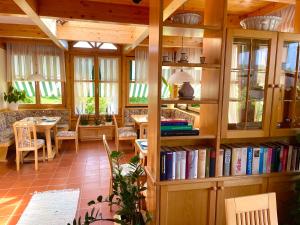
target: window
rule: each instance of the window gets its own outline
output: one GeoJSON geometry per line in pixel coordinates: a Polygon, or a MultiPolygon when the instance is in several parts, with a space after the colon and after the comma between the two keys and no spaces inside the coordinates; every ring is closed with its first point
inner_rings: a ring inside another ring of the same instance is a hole
{"type": "Polygon", "coordinates": [[[26,93],[26,99],[21,103],[26,104],[34,104],[57,105],[63,103],[62,92],[65,79],[64,68],[64,56],[63,51],[54,46],[23,43],[7,43],[7,57],[8,79],[17,90],[24,90],[26,93]]]}
{"type": "Polygon", "coordinates": [[[75,103],[74,105],[76,114],[106,114],[108,110],[111,113],[118,114],[119,90],[119,58],[115,57],[97,57],[79,56],[75,56],[74,59],[74,97],[75,103]],[[95,71],[99,71],[96,77],[95,75],[95,71]],[[98,98],[95,97],[98,92],[98,98]],[[97,64],[94,60],[98,60],[97,64]]]}
{"type": "Polygon", "coordinates": [[[105,43],[93,42],[83,41],[79,41],[77,42],[72,46],[75,48],[90,48],[106,50],[116,50],[118,49],[117,46],[111,43],[105,43]]]}

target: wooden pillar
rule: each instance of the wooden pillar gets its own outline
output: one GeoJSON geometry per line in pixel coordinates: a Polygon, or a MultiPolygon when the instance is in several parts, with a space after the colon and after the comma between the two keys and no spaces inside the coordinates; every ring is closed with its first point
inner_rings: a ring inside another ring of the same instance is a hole
{"type": "Polygon", "coordinates": [[[296,33],[300,33],[300,0],[296,0],[295,9],[295,16],[294,31],[296,33]]]}

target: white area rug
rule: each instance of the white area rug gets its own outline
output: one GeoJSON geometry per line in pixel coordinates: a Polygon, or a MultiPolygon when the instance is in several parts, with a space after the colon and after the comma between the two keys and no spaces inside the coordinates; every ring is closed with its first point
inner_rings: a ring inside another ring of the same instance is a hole
{"type": "Polygon", "coordinates": [[[67,225],[67,223],[71,223],[75,217],[80,193],[79,189],[68,189],[64,190],[50,191],[45,192],[35,193],[32,197],[30,201],[17,224],[18,225],[67,225]]]}

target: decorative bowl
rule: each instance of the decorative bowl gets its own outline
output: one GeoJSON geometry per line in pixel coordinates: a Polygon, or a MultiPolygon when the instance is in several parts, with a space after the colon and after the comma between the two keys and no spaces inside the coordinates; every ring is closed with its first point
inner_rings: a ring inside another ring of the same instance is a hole
{"type": "Polygon", "coordinates": [[[182,24],[186,24],[193,25],[198,24],[202,18],[199,14],[193,13],[179,13],[175,15],[171,18],[174,23],[182,24]]]}
{"type": "Polygon", "coordinates": [[[247,29],[264,30],[269,31],[277,31],[278,27],[282,20],[282,18],[281,17],[273,16],[253,16],[255,17],[250,17],[246,18],[239,22],[243,29],[247,29]]]}

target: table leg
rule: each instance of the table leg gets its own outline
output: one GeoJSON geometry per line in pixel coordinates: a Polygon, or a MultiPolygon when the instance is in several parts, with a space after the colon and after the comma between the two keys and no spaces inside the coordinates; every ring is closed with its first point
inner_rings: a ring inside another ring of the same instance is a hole
{"type": "Polygon", "coordinates": [[[53,160],[53,159],[55,155],[55,153],[53,153],[51,139],[51,134],[50,129],[46,129],[45,132],[46,139],[47,151],[48,160],[53,160]]]}

